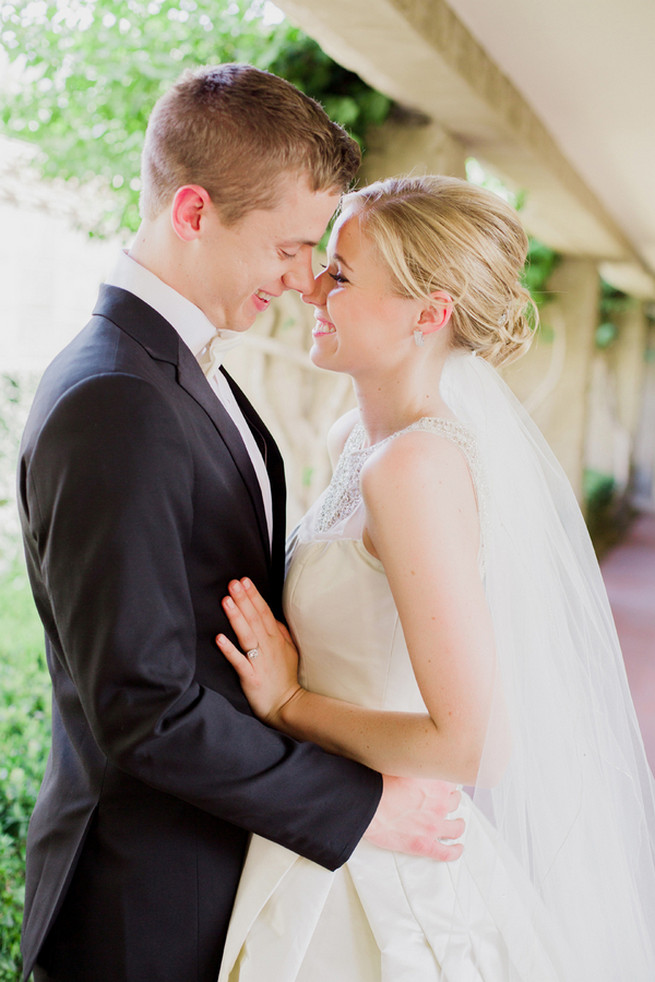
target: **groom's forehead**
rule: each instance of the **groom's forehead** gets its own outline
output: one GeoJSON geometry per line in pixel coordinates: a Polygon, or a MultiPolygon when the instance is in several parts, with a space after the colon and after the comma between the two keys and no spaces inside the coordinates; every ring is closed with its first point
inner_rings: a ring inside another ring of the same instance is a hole
{"type": "Polygon", "coordinates": [[[242,222],[250,227],[253,232],[267,239],[274,238],[279,245],[298,248],[304,246],[315,247],[321,240],[329,223],[338,207],[341,195],[336,189],[314,191],[306,184],[298,184],[297,178],[289,176],[272,202],[270,207],[254,209],[247,213],[242,222]]]}

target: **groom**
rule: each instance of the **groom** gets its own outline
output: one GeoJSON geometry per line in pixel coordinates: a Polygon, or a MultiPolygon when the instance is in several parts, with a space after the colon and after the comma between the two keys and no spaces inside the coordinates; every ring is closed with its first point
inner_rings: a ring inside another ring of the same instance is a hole
{"type": "Polygon", "coordinates": [[[35,601],[43,622],[53,689],[52,751],[29,830],[23,948],[25,979],[34,968],[36,982],[214,982],[249,832],[257,832],[332,869],[344,862],[364,832],[380,845],[449,860],[458,852],[436,840],[460,834],[460,824],[444,820],[453,799],[425,797],[423,788],[395,781],[275,732],[252,717],[234,672],[213,644],[217,631],[230,632],[218,602],[232,576],[249,575],[279,615],[283,572],[285,494],[282,462],[272,438],[241,391],[219,367],[222,331],[244,331],[286,289],[311,290],[311,254],[360,162],[356,145],[317,105],[284,81],[245,65],[226,65],[186,74],[157,104],[149,124],[143,157],[142,223],[133,246],[103,285],[90,323],[47,369],[36,396],[21,446],[19,497],[26,555],[35,601]]]}

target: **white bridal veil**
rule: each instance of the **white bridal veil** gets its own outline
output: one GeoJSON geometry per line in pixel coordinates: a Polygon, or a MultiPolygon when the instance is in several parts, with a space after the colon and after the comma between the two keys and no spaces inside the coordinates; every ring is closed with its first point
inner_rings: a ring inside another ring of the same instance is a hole
{"type": "MultiPolygon", "coordinates": [[[[527,917],[548,932],[562,959],[555,976],[563,982],[651,982],[655,979],[655,793],[626,679],[621,653],[598,564],[570,483],[535,425],[493,368],[476,356],[458,353],[449,358],[442,377],[442,395],[462,423],[477,436],[483,484],[479,491],[486,589],[495,628],[499,680],[485,753],[474,800],[498,832],[498,848],[515,872],[516,885],[524,894],[527,917]],[[510,740],[502,739],[509,722],[510,740]]],[[[489,891],[504,889],[496,871],[484,871],[489,891]]]]}

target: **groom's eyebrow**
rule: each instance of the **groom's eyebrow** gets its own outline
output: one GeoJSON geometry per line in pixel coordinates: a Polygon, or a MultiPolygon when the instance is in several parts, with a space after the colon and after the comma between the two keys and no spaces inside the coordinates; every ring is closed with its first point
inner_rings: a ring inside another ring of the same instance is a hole
{"type": "Polygon", "coordinates": [[[293,239],[283,241],[280,245],[282,247],[293,247],[308,246],[314,248],[319,244],[319,240],[293,239]]]}

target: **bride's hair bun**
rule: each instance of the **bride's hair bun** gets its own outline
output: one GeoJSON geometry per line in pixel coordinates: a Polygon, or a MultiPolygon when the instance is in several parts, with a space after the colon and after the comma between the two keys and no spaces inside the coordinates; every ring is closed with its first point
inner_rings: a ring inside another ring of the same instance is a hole
{"type": "Polygon", "coordinates": [[[420,177],[399,177],[379,181],[343,197],[343,210],[355,208],[360,212],[363,229],[376,245],[395,281],[400,295],[423,299],[439,289],[447,292],[455,300],[451,320],[453,345],[474,351],[495,365],[515,359],[525,350],[532,340],[538,320],[536,305],[520,279],[527,255],[528,239],[515,211],[495,193],[455,178],[429,175],[420,177]]]}

